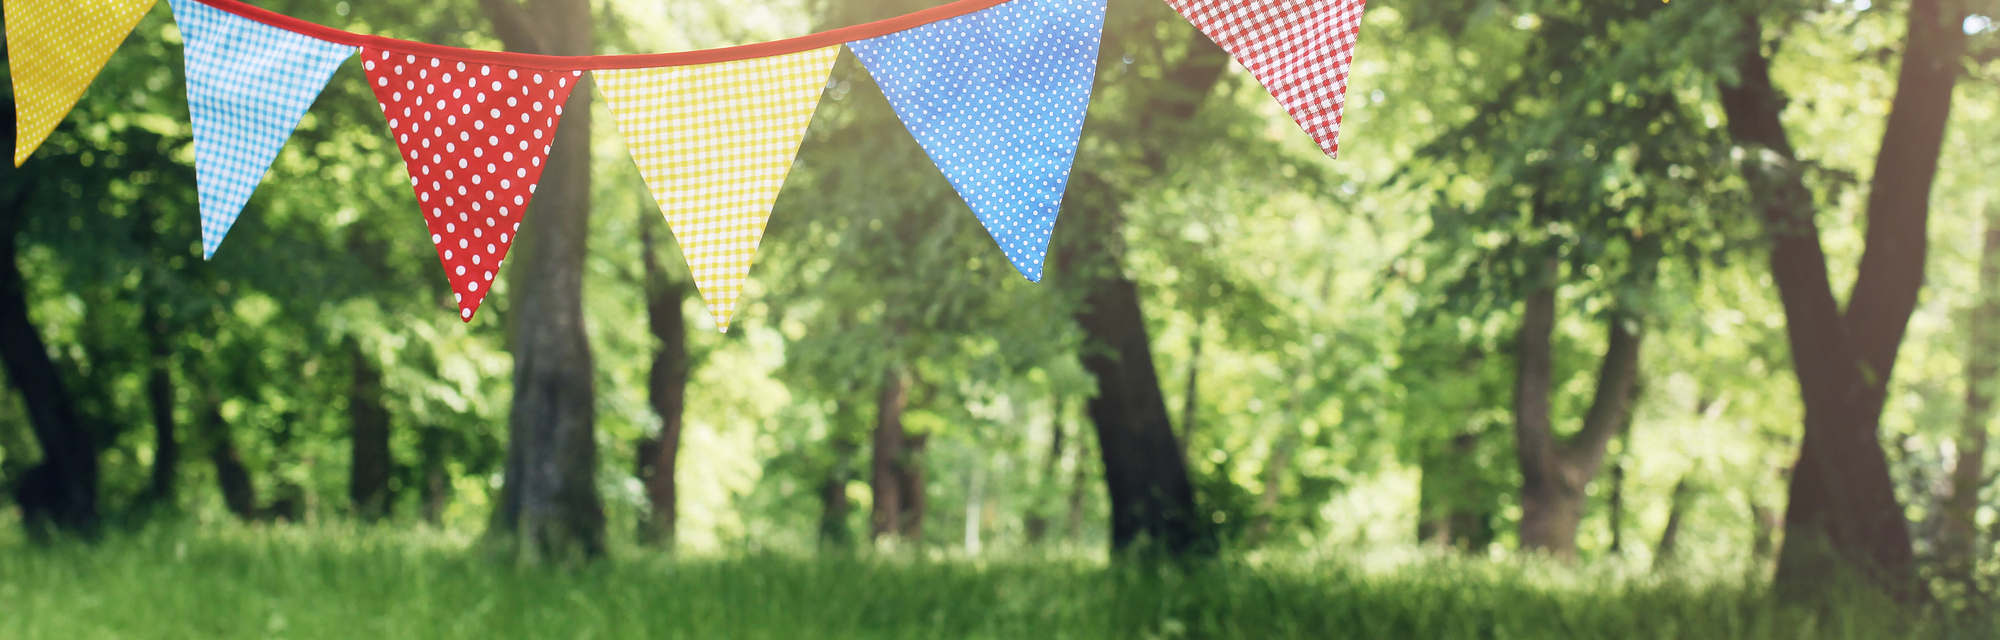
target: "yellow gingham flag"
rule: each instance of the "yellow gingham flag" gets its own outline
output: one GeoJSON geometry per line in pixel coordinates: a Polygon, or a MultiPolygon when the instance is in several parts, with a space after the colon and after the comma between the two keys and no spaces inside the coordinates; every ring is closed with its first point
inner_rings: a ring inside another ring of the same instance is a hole
{"type": "Polygon", "coordinates": [[[598,84],[640,170],[681,247],[694,280],[720,330],[726,332],[769,215],[814,112],[840,47],[836,46],[772,57],[679,67],[594,71],[598,84]]]}
{"type": "Polygon", "coordinates": [[[71,109],[116,48],[153,4],[155,0],[4,0],[8,56],[14,88],[17,116],[17,132],[14,162],[18,168],[46,138],[71,109]]]}

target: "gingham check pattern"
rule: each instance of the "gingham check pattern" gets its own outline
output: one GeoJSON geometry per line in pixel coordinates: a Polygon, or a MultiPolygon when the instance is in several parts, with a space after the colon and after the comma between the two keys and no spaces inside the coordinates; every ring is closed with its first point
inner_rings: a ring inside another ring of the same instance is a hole
{"type": "Polygon", "coordinates": [[[770,213],[818,103],[839,45],[780,56],[703,65],[644,69],[600,70],[593,72],[637,164],[683,252],[693,278],[719,328],[726,332],[770,213]]]}
{"type": "Polygon", "coordinates": [[[153,0],[4,0],[7,54],[15,96],[17,137],[14,161],[17,168],[33,153],[71,109],[117,47],[153,4],[153,0]]]}
{"type": "Polygon", "coordinates": [[[343,61],[354,53],[354,47],[331,43],[248,20],[192,0],[169,0],[185,44],[187,91],[193,128],[204,259],[212,256],[303,115],[343,61]]]}
{"type": "Polygon", "coordinates": [[[1337,157],[1337,141],[1354,47],[1366,0],[1167,0],[1170,5],[1246,67],[1329,156],[1337,157]]]}
{"type": "Polygon", "coordinates": [[[871,39],[848,43],[883,90],[895,112],[1023,276],[1039,283],[1049,241],[1072,164],[1091,91],[1105,10],[1105,0],[1015,0],[970,14],[871,39]]]}

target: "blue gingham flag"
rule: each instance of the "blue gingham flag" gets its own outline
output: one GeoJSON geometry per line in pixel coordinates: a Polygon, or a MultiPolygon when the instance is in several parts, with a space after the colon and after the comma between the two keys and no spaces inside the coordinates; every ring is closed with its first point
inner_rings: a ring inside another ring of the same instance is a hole
{"type": "Polygon", "coordinates": [[[886,95],[895,112],[1021,273],[1031,281],[1041,280],[1044,259],[1074,156],[1091,91],[1105,10],[1105,0],[1015,0],[984,10],[876,38],[849,43],[886,95]]]}
{"type": "Polygon", "coordinates": [[[258,23],[191,0],[169,0],[185,44],[187,91],[193,127],[204,258],[211,257],[296,125],[341,63],[355,52],[354,47],[332,43],[258,23]]]}

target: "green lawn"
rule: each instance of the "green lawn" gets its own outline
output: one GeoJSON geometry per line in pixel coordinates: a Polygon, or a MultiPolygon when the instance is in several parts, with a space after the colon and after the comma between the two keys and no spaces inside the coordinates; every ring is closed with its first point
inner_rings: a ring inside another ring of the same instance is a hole
{"type": "Polygon", "coordinates": [[[115,535],[95,545],[0,542],[0,638],[11,640],[91,638],[356,638],[367,640],[469,638],[1027,638],[1429,638],[1454,639],[1592,638],[1786,638],[1979,637],[1931,620],[1902,619],[1869,605],[1842,606],[1826,617],[1776,608],[1744,581],[1608,575],[1490,561],[1430,559],[1365,570],[1355,563],[1302,556],[1226,559],[1193,570],[1109,568],[1102,561],[1020,555],[978,560],[924,560],[867,553],[844,557],[772,552],[669,558],[632,551],[580,570],[523,569],[486,559],[461,541],[405,530],[370,532],[305,527],[209,528],[115,535]]]}

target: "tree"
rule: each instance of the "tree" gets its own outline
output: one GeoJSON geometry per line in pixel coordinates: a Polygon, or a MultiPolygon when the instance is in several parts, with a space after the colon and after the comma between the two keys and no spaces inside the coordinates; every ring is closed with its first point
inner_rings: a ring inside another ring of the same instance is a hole
{"type": "Polygon", "coordinates": [[[647,212],[648,221],[641,225],[641,245],[649,331],[659,343],[654,355],[648,380],[649,403],[662,424],[658,433],[641,441],[637,451],[638,464],[637,475],[644,486],[650,510],[641,517],[639,539],[646,544],[671,547],[676,534],[678,493],[675,473],[681,444],[687,387],[691,367],[683,305],[691,284],[683,279],[669,277],[655,258],[653,232],[657,224],[647,212]]]}
{"type": "MultiPolygon", "coordinates": [[[[562,127],[557,131],[541,184],[550,188],[537,193],[516,244],[508,281],[519,300],[510,306],[515,356],[514,395],[505,479],[492,522],[493,532],[517,540],[520,556],[526,560],[589,558],[604,553],[605,517],[595,478],[596,464],[594,370],[582,312],[582,279],[590,205],[590,91],[572,91],[562,127]]],[[[591,5],[584,0],[533,0],[525,7],[510,0],[482,0],[481,4],[509,51],[550,55],[593,55],[591,5]]]]}
{"type": "Polygon", "coordinates": [[[1927,245],[1928,204],[1954,88],[1963,66],[1965,6],[1955,0],[1911,0],[1901,68],[1868,191],[1864,252],[1844,311],[1833,293],[1812,195],[1804,180],[1810,165],[1798,156],[1780,116],[1787,99],[1772,80],[1770,50],[1762,22],[1780,17],[1747,11],[1734,35],[1735,78],[1718,83],[1729,135],[1745,152],[1739,165],[1768,238],[1771,272],[1783,304],[1794,371],[1805,406],[1804,437],[1792,475],[1776,581],[1782,591],[1796,595],[1815,592],[1843,567],[1858,572],[1886,592],[1908,599],[1918,596],[1911,537],[1877,436],[1897,355],[1922,283],[1927,245]]]}
{"type": "Polygon", "coordinates": [[[1939,554],[1951,579],[1968,581],[1978,557],[1977,548],[1980,535],[1976,514],[1979,504],[1979,493],[1986,483],[1985,463],[1990,425],[1994,416],[1995,385],[2000,382],[2000,206],[1991,206],[1986,214],[1983,249],[1980,256],[1977,298],[1970,312],[1964,376],[1965,407],[1955,445],[1956,452],[1949,487],[1941,512],[1942,521],[1939,554]]]}
{"type": "MultiPolygon", "coordinates": [[[[21,230],[25,225],[32,188],[22,180],[23,170],[6,169],[12,191],[0,205],[0,362],[4,362],[8,378],[21,391],[43,459],[25,473],[14,489],[14,498],[32,532],[49,527],[73,533],[90,533],[98,524],[99,459],[93,436],[81,426],[69,393],[29,315],[25,286],[17,256],[21,230]]],[[[3,111],[14,113],[10,100],[3,111]]]]}

